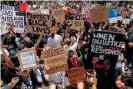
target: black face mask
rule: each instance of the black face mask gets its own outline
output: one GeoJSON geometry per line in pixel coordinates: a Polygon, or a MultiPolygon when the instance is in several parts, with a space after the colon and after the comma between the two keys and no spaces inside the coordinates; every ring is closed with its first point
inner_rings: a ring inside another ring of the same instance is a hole
{"type": "Polygon", "coordinates": [[[121,53],[125,53],[127,51],[123,48],[122,47],[121,53]]]}

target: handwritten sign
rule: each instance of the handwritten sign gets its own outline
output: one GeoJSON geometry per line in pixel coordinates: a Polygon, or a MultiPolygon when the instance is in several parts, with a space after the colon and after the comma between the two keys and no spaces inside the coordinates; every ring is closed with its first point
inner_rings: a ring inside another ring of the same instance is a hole
{"type": "Polygon", "coordinates": [[[50,74],[55,73],[60,71],[64,71],[68,69],[68,66],[66,58],[66,54],[64,48],[63,47],[61,48],[51,48],[47,50],[43,51],[41,55],[44,55],[40,57],[42,57],[42,59],[44,59],[45,66],[46,64],[50,69],[45,71],[48,73],[46,74],[50,74]]]}
{"type": "Polygon", "coordinates": [[[55,16],[60,16],[65,15],[65,11],[64,13],[63,9],[55,9],[55,16]]]}
{"type": "Polygon", "coordinates": [[[104,7],[105,8],[101,7],[98,7],[100,8],[95,8],[90,11],[91,22],[102,22],[103,21],[108,22],[109,21],[108,18],[108,8],[104,7]]]}
{"type": "Polygon", "coordinates": [[[88,66],[89,64],[91,68],[92,67],[98,70],[108,71],[109,70],[113,70],[115,67],[118,56],[120,53],[120,51],[125,39],[123,34],[117,33],[106,32],[100,31],[102,32],[96,31],[91,35],[91,45],[88,47],[90,48],[88,52],[88,66]]]}
{"type": "Polygon", "coordinates": [[[17,54],[20,64],[21,71],[33,68],[33,67],[37,66],[36,61],[36,53],[35,48],[28,48],[30,49],[25,49],[21,51],[20,50],[17,54]]]}
{"type": "Polygon", "coordinates": [[[71,84],[81,82],[85,80],[84,75],[85,72],[83,67],[79,67],[75,68],[67,70],[68,80],[71,84]]]}
{"type": "Polygon", "coordinates": [[[17,33],[24,33],[24,16],[14,16],[14,32],[17,33]]]}
{"type": "Polygon", "coordinates": [[[63,23],[65,20],[65,14],[63,10],[64,9],[55,9],[54,17],[57,23],[58,22],[63,23]]]}
{"type": "Polygon", "coordinates": [[[36,14],[27,13],[27,18],[28,22],[27,20],[28,27],[27,25],[28,32],[37,33],[41,33],[42,32],[49,35],[51,32],[50,30],[52,26],[52,16],[50,15],[36,14]]]}
{"type": "Polygon", "coordinates": [[[71,29],[72,27],[72,30],[79,30],[84,27],[84,21],[82,20],[71,20],[72,25],[71,29]]]}
{"type": "Polygon", "coordinates": [[[13,17],[15,13],[14,10],[15,12],[15,7],[14,6],[6,5],[2,4],[1,7],[1,14],[0,12],[1,16],[0,17],[1,21],[4,21],[8,23],[13,23],[13,17]]]}

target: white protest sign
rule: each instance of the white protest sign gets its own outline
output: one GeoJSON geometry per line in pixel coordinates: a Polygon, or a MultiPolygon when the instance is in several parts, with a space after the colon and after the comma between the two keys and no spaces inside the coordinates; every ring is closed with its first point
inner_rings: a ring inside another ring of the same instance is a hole
{"type": "Polygon", "coordinates": [[[1,21],[3,21],[9,23],[13,23],[13,17],[15,13],[15,7],[13,6],[6,5],[2,4],[1,7],[1,18],[0,16],[1,21]]]}
{"type": "Polygon", "coordinates": [[[123,19],[123,23],[125,24],[129,24],[130,22],[130,20],[128,19],[123,19]]]}
{"type": "Polygon", "coordinates": [[[37,66],[36,61],[36,55],[35,48],[28,48],[30,49],[25,49],[21,51],[18,52],[18,55],[17,53],[20,63],[21,70],[29,69],[34,67],[37,66]]]}
{"type": "Polygon", "coordinates": [[[117,23],[117,18],[115,17],[111,18],[109,18],[109,22],[112,23],[117,23]]]}
{"type": "Polygon", "coordinates": [[[15,16],[14,19],[14,32],[17,33],[24,33],[24,16],[15,16]]]}
{"type": "Polygon", "coordinates": [[[133,12],[130,17],[130,19],[133,19],[133,12]]]}
{"type": "Polygon", "coordinates": [[[107,4],[106,2],[106,7],[111,7],[112,4],[109,2],[107,4]]]}
{"type": "Polygon", "coordinates": [[[49,9],[45,9],[40,11],[42,12],[40,13],[45,14],[49,14],[49,9]]]}
{"type": "Polygon", "coordinates": [[[122,21],[123,19],[123,17],[121,16],[117,16],[117,20],[118,20],[122,21]]]}

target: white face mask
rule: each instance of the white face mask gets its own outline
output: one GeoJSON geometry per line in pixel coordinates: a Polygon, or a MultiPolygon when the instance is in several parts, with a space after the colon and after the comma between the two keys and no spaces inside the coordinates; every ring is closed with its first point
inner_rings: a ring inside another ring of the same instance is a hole
{"type": "Polygon", "coordinates": [[[84,58],[85,56],[85,60],[87,60],[87,55],[85,53],[84,58]]]}

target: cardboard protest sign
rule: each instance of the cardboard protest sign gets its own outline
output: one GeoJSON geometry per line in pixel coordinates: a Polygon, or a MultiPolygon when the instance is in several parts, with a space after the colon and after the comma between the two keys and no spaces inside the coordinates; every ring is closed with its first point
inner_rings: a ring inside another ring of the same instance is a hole
{"type": "Polygon", "coordinates": [[[30,49],[25,49],[21,51],[18,51],[17,55],[19,60],[20,64],[21,71],[30,69],[36,66],[37,66],[36,61],[36,55],[37,57],[36,53],[35,48],[28,48],[30,49]]]}
{"type": "Polygon", "coordinates": [[[61,48],[51,48],[47,50],[43,50],[41,56],[44,61],[45,65],[46,65],[51,69],[47,70],[46,71],[47,74],[52,74],[60,71],[64,71],[68,69],[68,66],[66,58],[66,54],[64,48],[63,47],[61,48]]]}
{"type": "Polygon", "coordinates": [[[92,67],[97,70],[101,71],[105,71],[114,70],[115,68],[116,62],[118,58],[119,53],[120,55],[121,48],[125,40],[124,35],[119,33],[106,32],[102,31],[96,31],[92,33],[90,42],[91,42],[89,46],[87,62],[89,67],[92,68],[92,67]]]}
{"type": "Polygon", "coordinates": [[[55,16],[60,16],[65,15],[65,14],[62,8],[60,9],[55,9],[55,16]]]}
{"type": "Polygon", "coordinates": [[[14,16],[14,32],[17,33],[24,33],[24,16],[14,16]]]}
{"type": "Polygon", "coordinates": [[[52,22],[52,16],[50,15],[36,14],[27,13],[27,26],[28,32],[36,33],[40,33],[43,32],[44,34],[48,34],[48,36],[51,32],[52,22]]]}
{"type": "Polygon", "coordinates": [[[71,20],[72,25],[71,29],[72,27],[72,30],[79,30],[84,27],[84,21],[82,20],[71,20]]]}
{"type": "Polygon", "coordinates": [[[1,14],[0,12],[1,16],[0,17],[1,21],[3,21],[9,23],[13,23],[13,17],[15,13],[14,10],[15,12],[15,7],[14,6],[6,5],[2,4],[0,7],[1,7],[1,14]]]}
{"type": "Polygon", "coordinates": [[[65,20],[65,16],[63,15],[61,16],[54,16],[54,17],[57,23],[58,22],[63,23],[65,20]]]}
{"type": "Polygon", "coordinates": [[[67,70],[68,80],[71,84],[81,82],[85,80],[84,74],[85,72],[83,67],[78,67],[71,69],[67,70]]]}
{"type": "Polygon", "coordinates": [[[104,21],[107,22],[109,21],[108,18],[108,8],[104,7],[105,8],[102,7],[98,7],[100,8],[95,8],[90,11],[91,22],[97,22],[95,23],[100,22],[104,21]]]}

